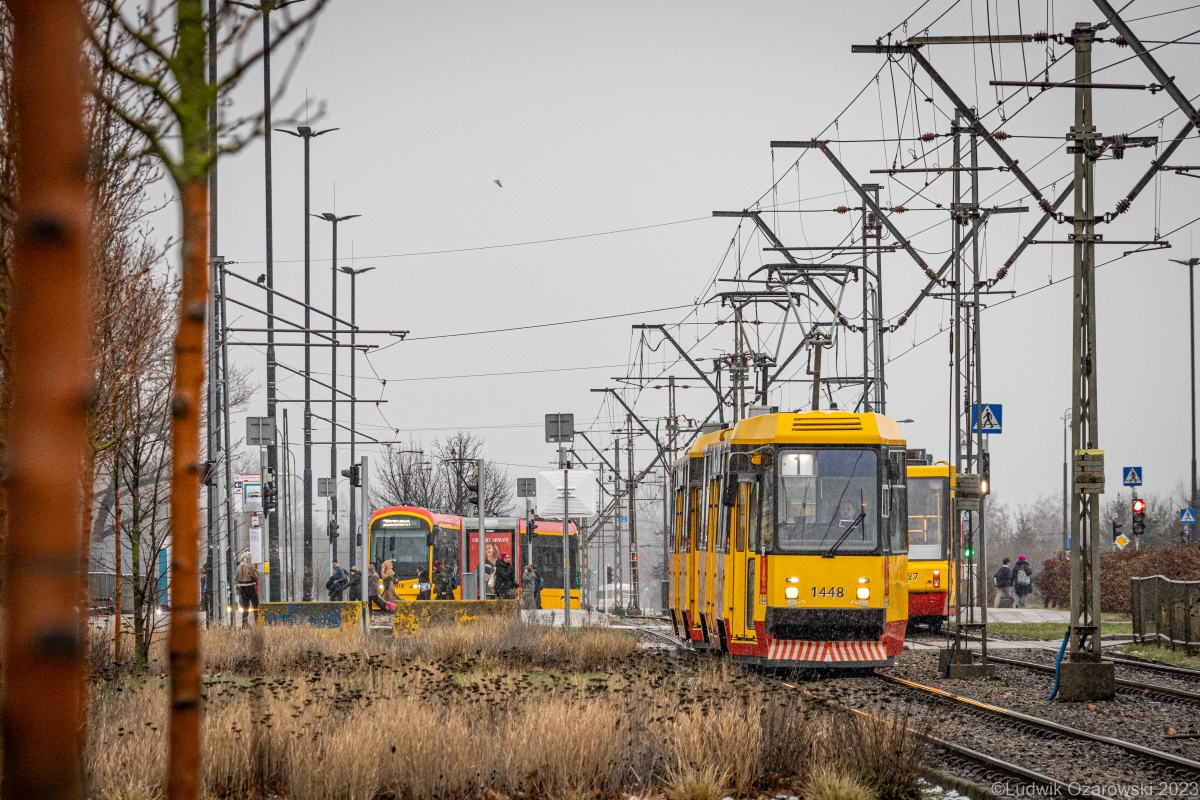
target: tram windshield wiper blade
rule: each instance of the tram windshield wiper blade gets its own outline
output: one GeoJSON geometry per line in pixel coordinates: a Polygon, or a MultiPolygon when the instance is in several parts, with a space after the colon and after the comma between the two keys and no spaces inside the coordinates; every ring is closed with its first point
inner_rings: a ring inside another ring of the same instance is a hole
{"type": "Polygon", "coordinates": [[[865,509],[857,515],[841,536],[822,557],[825,558],[833,558],[837,550],[859,523],[865,520],[865,509]]]}

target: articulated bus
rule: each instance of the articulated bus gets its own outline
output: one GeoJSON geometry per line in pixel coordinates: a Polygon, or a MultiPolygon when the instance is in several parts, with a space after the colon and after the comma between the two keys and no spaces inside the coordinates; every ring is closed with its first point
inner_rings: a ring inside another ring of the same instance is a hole
{"type": "Polygon", "coordinates": [[[799,413],[768,413],[741,420],[733,428],[705,434],[673,470],[676,507],[672,540],[671,608],[676,634],[698,646],[726,652],[733,659],[770,667],[865,668],[892,664],[902,650],[908,616],[908,522],[904,441],[894,420],[878,414],[820,411],[799,413]]]}
{"type": "Polygon", "coordinates": [[[953,535],[951,508],[954,489],[956,484],[954,467],[942,460],[933,465],[922,450],[910,450],[908,460],[908,497],[909,569],[908,574],[910,623],[927,627],[936,634],[948,620],[950,606],[954,601],[955,580],[948,563],[948,548],[953,535]]]}
{"type": "MultiPolygon", "coordinates": [[[[415,601],[418,595],[418,570],[423,568],[427,576],[432,575],[433,563],[443,562],[457,567],[460,561],[462,526],[462,517],[433,513],[427,509],[410,506],[391,506],[376,510],[370,519],[368,551],[377,572],[382,575],[382,562],[391,560],[396,577],[395,591],[402,600],[415,601]]],[[[455,588],[454,595],[457,600],[461,597],[461,589],[455,588]]]]}

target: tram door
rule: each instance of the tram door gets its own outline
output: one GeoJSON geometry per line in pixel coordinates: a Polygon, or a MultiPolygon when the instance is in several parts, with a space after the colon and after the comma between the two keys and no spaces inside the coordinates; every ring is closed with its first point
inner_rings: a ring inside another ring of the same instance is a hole
{"type": "Polygon", "coordinates": [[[688,539],[686,561],[687,566],[684,590],[687,597],[686,607],[689,613],[691,628],[700,629],[700,618],[698,587],[699,582],[698,577],[700,567],[699,550],[701,487],[697,485],[689,485],[689,497],[690,495],[687,523],[687,535],[688,539]]]}
{"type": "Polygon", "coordinates": [[[749,498],[751,483],[739,482],[732,524],[733,553],[732,566],[732,602],[729,615],[732,639],[745,639],[748,635],[747,626],[753,629],[752,615],[754,610],[750,588],[754,586],[753,561],[749,550],[748,521],[749,498]]]}

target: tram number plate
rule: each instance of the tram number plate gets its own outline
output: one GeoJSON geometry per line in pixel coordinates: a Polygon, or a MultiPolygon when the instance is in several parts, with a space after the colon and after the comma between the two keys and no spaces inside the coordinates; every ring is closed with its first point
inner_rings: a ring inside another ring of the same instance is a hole
{"type": "Polygon", "coordinates": [[[812,595],[815,599],[817,597],[826,598],[844,598],[845,592],[844,587],[812,587],[812,595]]]}
{"type": "Polygon", "coordinates": [[[908,580],[913,583],[919,579],[919,573],[914,573],[910,572],[908,575],[908,580]]]}

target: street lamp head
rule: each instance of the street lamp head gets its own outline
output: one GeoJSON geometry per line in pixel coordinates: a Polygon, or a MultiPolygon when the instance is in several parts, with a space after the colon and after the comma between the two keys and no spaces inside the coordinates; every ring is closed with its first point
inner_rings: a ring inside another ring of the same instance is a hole
{"type": "Polygon", "coordinates": [[[1171,262],[1192,267],[1200,265],[1200,257],[1193,257],[1186,260],[1169,259],[1171,262]]]}
{"type": "Polygon", "coordinates": [[[354,276],[373,270],[376,267],[367,267],[359,269],[344,266],[339,268],[341,272],[354,276]]]}
{"type": "Polygon", "coordinates": [[[906,419],[896,420],[897,423],[913,423],[914,421],[913,419],[909,418],[906,419]]]}
{"type": "Polygon", "coordinates": [[[357,214],[338,216],[330,212],[324,212],[320,214],[311,214],[315,218],[321,219],[333,223],[337,223],[362,216],[357,214]]]}

